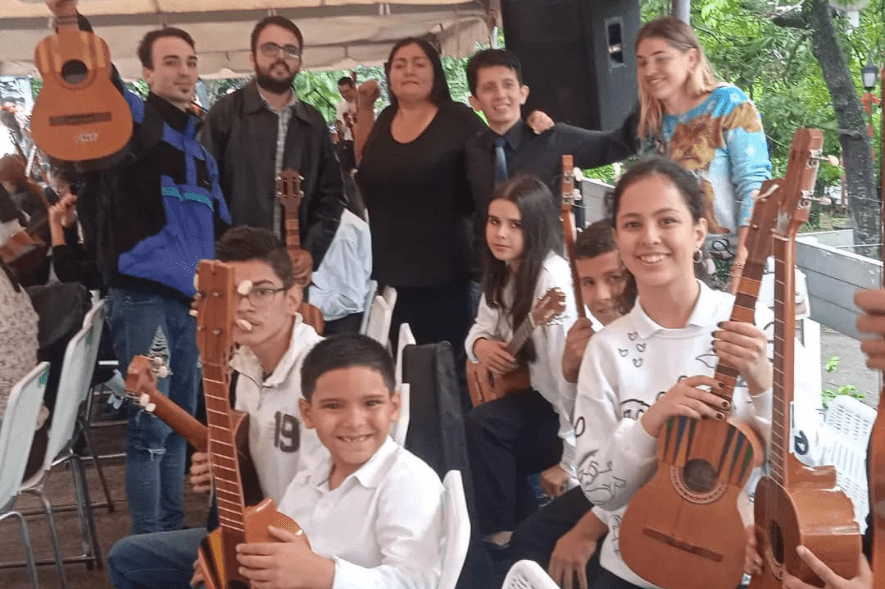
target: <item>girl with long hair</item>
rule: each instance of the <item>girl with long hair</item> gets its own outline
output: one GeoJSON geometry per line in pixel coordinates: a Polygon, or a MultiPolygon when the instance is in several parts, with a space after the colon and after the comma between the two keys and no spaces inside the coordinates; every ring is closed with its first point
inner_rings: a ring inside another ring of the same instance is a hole
{"type": "Polygon", "coordinates": [[[568,262],[556,253],[555,219],[549,203],[552,197],[546,185],[533,176],[515,176],[498,187],[489,205],[485,233],[487,243],[482,295],[477,316],[465,343],[468,356],[495,374],[507,373],[517,368],[518,363],[527,363],[532,387],[477,406],[468,413],[466,428],[481,533],[487,542],[499,546],[507,545],[516,524],[538,506],[528,483],[528,476],[542,471],[542,487],[547,495],[556,496],[567,490],[569,481],[574,479],[574,436],[571,423],[575,386],[564,379],[561,366],[567,331],[577,318],[568,262]],[[506,349],[506,344],[540,298],[553,288],[558,288],[565,295],[565,309],[557,322],[536,326],[523,350],[514,357],[506,349]]]}
{"type": "Polygon", "coordinates": [[[664,17],[646,23],[637,34],[636,47],[640,110],[638,136],[644,142],[643,153],[656,152],[678,162],[701,179],[706,203],[707,240],[703,250],[705,262],[701,267],[703,280],[715,288],[724,289],[730,282],[733,288],[746,260],[745,238],[748,224],[752,215],[753,199],[762,182],[771,176],[771,165],[761,121],[754,105],[741,90],[716,78],[695,33],[688,24],[674,17],[664,17]]]}

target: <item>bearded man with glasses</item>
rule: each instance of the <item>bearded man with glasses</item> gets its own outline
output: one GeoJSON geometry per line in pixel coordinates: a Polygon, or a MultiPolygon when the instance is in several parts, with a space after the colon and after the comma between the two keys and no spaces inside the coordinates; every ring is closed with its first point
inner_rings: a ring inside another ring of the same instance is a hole
{"type": "Polygon", "coordinates": [[[277,194],[276,179],[282,169],[297,170],[303,178],[301,185],[304,196],[300,206],[300,245],[312,255],[314,271],[319,267],[337,230],[344,206],[342,176],[326,122],[317,110],[297,99],[292,84],[302,65],[303,36],[295,23],[281,16],[269,16],[258,22],[252,31],[250,60],[255,70],[255,78],[244,87],[220,99],[210,110],[199,138],[218,162],[221,187],[230,210],[233,224],[268,228],[281,238],[285,237],[283,209],[277,194]]]}

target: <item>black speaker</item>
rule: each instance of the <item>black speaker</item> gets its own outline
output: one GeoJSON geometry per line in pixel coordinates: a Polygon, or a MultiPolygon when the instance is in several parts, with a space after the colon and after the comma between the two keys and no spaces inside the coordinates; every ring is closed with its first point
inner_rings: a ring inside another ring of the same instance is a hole
{"type": "Polygon", "coordinates": [[[503,25],[506,46],[517,54],[521,62],[524,81],[531,88],[525,114],[535,109],[543,110],[558,122],[565,122],[588,129],[607,130],[618,127],[637,103],[636,63],[634,45],[640,25],[639,0],[501,0],[503,25]]]}

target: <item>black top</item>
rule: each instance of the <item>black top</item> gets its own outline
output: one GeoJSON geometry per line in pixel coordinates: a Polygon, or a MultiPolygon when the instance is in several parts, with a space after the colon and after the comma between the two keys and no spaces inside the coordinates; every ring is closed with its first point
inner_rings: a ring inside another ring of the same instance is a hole
{"type": "Polygon", "coordinates": [[[424,287],[465,282],[470,279],[474,203],[467,180],[464,145],[466,139],[486,127],[472,110],[463,104],[451,102],[442,105],[429,125],[415,140],[404,144],[393,139],[390,129],[395,109],[389,106],[379,116],[365,145],[357,179],[368,210],[372,239],[374,277],[383,285],[424,287]]]}

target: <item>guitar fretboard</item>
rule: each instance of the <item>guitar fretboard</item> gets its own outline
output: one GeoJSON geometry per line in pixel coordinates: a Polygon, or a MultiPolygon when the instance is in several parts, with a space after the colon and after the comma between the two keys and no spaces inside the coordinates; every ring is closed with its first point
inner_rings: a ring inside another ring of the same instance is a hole
{"type": "Polygon", "coordinates": [[[790,410],[794,392],[795,287],[793,273],[795,244],[790,238],[782,236],[775,236],[773,243],[775,258],[775,305],[774,338],[773,389],[770,462],[771,476],[777,483],[786,488],[788,484],[787,456],[789,452],[790,410]]]}

